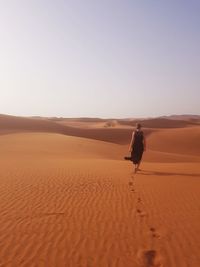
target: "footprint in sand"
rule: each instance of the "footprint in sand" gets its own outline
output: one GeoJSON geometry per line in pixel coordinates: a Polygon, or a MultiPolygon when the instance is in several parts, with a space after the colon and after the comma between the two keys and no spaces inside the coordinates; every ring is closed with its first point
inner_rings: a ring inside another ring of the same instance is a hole
{"type": "Polygon", "coordinates": [[[160,233],[159,235],[154,227],[150,227],[150,229],[149,229],[152,234],[152,237],[155,238],[160,238],[160,233]]]}
{"type": "Polygon", "coordinates": [[[161,257],[156,250],[146,250],[144,251],[140,251],[138,254],[138,260],[141,265],[141,266],[146,267],[163,267],[162,259],[161,257]]]}
{"type": "Polygon", "coordinates": [[[133,182],[129,182],[129,186],[131,187],[131,191],[134,192],[135,192],[135,189],[132,187],[134,186],[133,182]]]}
{"type": "Polygon", "coordinates": [[[136,210],[137,212],[140,216],[140,217],[144,217],[147,216],[147,213],[139,209],[136,210]]]}

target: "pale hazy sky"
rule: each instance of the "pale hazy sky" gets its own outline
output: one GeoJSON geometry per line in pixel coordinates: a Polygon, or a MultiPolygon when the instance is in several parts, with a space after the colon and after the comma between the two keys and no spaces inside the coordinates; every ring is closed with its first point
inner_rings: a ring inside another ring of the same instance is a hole
{"type": "Polygon", "coordinates": [[[71,0],[0,0],[0,113],[27,116],[31,115],[77,117],[137,117],[187,113],[200,115],[200,0],[71,0]]]}

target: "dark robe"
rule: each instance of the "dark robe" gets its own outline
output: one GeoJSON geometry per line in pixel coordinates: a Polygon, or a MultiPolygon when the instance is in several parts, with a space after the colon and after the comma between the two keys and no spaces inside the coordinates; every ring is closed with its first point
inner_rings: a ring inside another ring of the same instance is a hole
{"type": "Polygon", "coordinates": [[[138,164],[141,161],[144,150],[144,145],[143,140],[144,142],[144,136],[142,131],[136,130],[134,134],[134,141],[132,147],[131,157],[134,164],[138,164]]]}

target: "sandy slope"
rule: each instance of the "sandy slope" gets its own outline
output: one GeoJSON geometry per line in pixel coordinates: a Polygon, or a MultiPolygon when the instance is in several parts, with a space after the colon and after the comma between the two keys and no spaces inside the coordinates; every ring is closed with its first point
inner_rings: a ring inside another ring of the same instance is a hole
{"type": "Polygon", "coordinates": [[[199,250],[200,246],[199,236],[200,232],[200,227],[199,223],[200,215],[200,203],[199,198],[200,190],[199,186],[200,180],[200,168],[199,164],[189,163],[180,164],[176,163],[148,164],[146,163],[141,174],[136,175],[133,182],[133,186],[136,191],[138,201],[137,208],[137,212],[143,226],[143,236],[149,235],[148,241],[142,245],[144,251],[149,251],[146,255],[147,261],[145,266],[179,266],[183,267],[190,266],[199,266],[200,262],[199,250]],[[155,260],[154,264],[151,265],[150,262],[155,260]],[[158,260],[158,265],[155,264],[158,260]]]}
{"type": "Polygon", "coordinates": [[[158,131],[148,137],[148,146],[153,150],[171,153],[200,156],[200,127],[188,127],[190,128],[172,129],[166,129],[158,131]]]}
{"type": "Polygon", "coordinates": [[[198,128],[189,128],[185,130],[173,129],[154,131],[148,138],[148,147],[155,149],[145,154],[141,173],[133,174],[131,163],[122,160],[127,151],[127,145],[120,145],[101,141],[63,135],[55,133],[14,133],[0,136],[0,214],[0,266],[56,266],[105,267],[109,266],[136,267],[200,267],[199,249],[200,219],[200,157],[198,147],[198,128]],[[186,148],[182,148],[181,144],[187,135],[195,137],[185,144],[186,148]]]}
{"type": "MultiPolygon", "coordinates": [[[[60,122],[60,120],[52,120],[45,118],[33,118],[19,117],[4,115],[0,115],[0,135],[12,133],[31,132],[38,132],[57,133],[61,134],[66,135],[81,137],[98,140],[121,144],[126,144],[129,142],[132,130],[130,127],[106,127],[102,126],[94,127],[82,127],[82,123],[87,123],[81,120],[76,127],[73,127],[67,123],[60,122]]],[[[93,125],[95,123],[92,119],[93,125]]],[[[98,121],[96,124],[100,123],[98,121]]]]}
{"type": "Polygon", "coordinates": [[[123,129],[121,128],[126,128],[130,129],[131,127],[132,126],[120,123],[120,121],[112,119],[106,120],[95,121],[87,120],[89,121],[82,119],[63,119],[65,120],[61,120],[57,121],[59,124],[68,126],[72,127],[83,128],[90,128],[94,129],[99,128],[97,129],[104,128],[118,128],[123,129]]]}

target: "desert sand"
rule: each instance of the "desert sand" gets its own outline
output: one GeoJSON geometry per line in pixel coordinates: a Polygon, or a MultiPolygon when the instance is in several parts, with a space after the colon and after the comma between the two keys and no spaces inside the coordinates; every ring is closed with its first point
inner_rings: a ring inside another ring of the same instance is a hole
{"type": "Polygon", "coordinates": [[[142,171],[134,174],[131,162],[123,161],[123,157],[128,154],[128,147],[134,123],[128,121],[84,119],[68,120],[64,119],[24,118],[0,115],[0,225],[0,266],[25,267],[47,266],[52,267],[191,267],[200,267],[200,127],[197,122],[193,123],[187,121],[171,120],[172,124],[164,119],[146,121],[144,131],[147,137],[147,150],[143,156],[142,171]]]}

